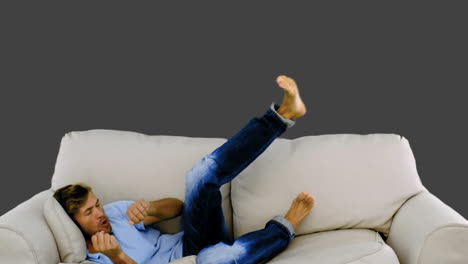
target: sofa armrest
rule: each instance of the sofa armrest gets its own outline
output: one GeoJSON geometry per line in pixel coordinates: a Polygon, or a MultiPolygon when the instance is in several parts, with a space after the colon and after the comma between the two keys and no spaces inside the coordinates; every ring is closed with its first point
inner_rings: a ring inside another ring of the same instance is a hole
{"type": "Polygon", "coordinates": [[[397,255],[401,264],[451,264],[468,263],[468,221],[454,210],[428,191],[423,191],[406,201],[394,216],[386,243],[393,248],[397,255]]]}
{"type": "Polygon", "coordinates": [[[44,202],[48,196],[52,195],[50,191],[46,190],[23,202],[0,217],[0,263],[19,264],[42,264],[59,263],[59,255],[53,235],[44,218],[42,212],[44,202]]]}

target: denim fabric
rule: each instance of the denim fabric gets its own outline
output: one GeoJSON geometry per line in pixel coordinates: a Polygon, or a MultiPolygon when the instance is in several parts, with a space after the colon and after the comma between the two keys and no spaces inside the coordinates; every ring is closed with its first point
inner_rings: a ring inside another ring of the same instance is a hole
{"type": "Polygon", "coordinates": [[[233,241],[228,233],[223,213],[220,189],[222,185],[231,181],[250,164],[279,136],[284,133],[286,129],[294,125],[295,121],[281,117],[276,111],[280,107],[273,102],[264,115],[260,117],[254,117],[238,132],[222,145],[204,157],[186,173],[186,193],[182,216],[182,223],[184,232],[183,241],[183,256],[197,255],[197,263],[205,264],[210,263],[216,264],[227,263],[262,263],[272,258],[284,250],[294,237],[294,230],[288,220],[281,216],[276,216],[267,223],[265,228],[245,234],[233,241]]]}
{"type": "Polygon", "coordinates": [[[289,128],[295,125],[296,122],[293,120],[292,120],[282,117],[276,110],[280,107],[273,102],[272,103],[270,106],[270,109],[286,124],[288,128],[289,128]]]}

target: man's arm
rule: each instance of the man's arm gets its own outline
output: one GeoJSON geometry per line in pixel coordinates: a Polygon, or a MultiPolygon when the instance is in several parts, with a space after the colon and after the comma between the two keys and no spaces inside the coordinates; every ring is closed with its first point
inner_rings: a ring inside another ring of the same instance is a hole
{"type": "Polygon", "coordinates": [[[164,198],[164,199],[148,202],[144,200],[139,200],[135,203],[131,204],[127,210],[127,214],[130,220],[130,224],[136,224],[143,221],[145,227],[161,221],[179,216],[181,214],[183,206],[183,202],[176,198],[164,198]]]}
{"type": "Polygon", "coordinates": [[[147,226],[157,222],[176,217],[180,215],[182,211],[183,206],[183,202],[176,198],[166,198],[150,202],[150,204],[147,217],[144,218],[144,225],[147,226]]]}

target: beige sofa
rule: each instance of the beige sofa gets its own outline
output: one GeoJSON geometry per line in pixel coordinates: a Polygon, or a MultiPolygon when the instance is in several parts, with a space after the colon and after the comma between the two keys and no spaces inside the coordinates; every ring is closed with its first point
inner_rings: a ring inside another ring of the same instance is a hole
{"type": "MultiPolygon", "coordinates": [[[[296,237],[286,250],[268,263],[370,264],[456,264],[468,263],[468,221],[428,191],[422,184],[417,172],[415,160],[408,141],[403,137],[393,134],[337,134],[330,135],[307,136],[291,140],[282,138],[276,139],[268,149],[233,181],[222,188],[224,211],[229,229],[234,237],[262,228],[273,216],[285,213],[294,197],[301,191],[311,192],[315,199],[315,208],[296,232],[296,237]]],[[[183,201],[185,173],[203,157],[225,142],[225,138],[200,138],[162,135],[152,136],[132,132],[109,130],[90,130],[67,133],[62,140],[50,188],[39,193],[0,217],[0,263],[17,264],[47,264],[63,262],[82,262],[85,255],[83,238],[76,234],[78,229],[68,228],[59,216],[55,217],[51,197],[54,190],[67,184],[81,182],[91,185],[103,204],[118,200],[157,199],[175,196],[183,201]]],[[[180,230],[180,217],[155,225],[162,232],[174,233],[180,230]]],[[[174,263],[195,263],[196,256],[178,259],[174,263]]]]}

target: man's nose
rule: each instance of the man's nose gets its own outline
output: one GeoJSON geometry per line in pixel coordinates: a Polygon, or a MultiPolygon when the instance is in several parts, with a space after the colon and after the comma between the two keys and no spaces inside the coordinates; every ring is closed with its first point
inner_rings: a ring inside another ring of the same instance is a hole
{"type": "Polygon", "coordinates": [[[96,212],[96,216],[97,218],[101,218],[104,214],[103,211],[99,210],[95,210],[96,212]]]}

